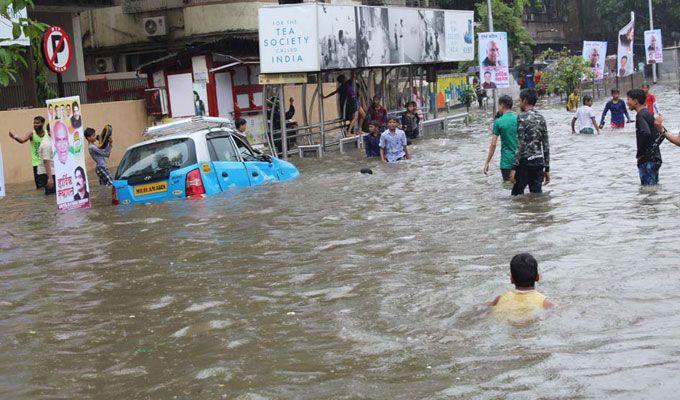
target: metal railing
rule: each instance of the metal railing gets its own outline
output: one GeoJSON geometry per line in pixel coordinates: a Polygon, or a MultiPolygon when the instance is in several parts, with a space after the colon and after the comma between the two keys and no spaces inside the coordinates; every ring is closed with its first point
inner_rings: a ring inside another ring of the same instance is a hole
{"type": "MultiPolygon", "coordinates": [[[[147,87],[147,80],[143,78],[135,78],[133,79],[118,79],[114,80],[102,79],[72,82],[64,82],[64,92],[65,96],[79,96],[82,104],[144,99],[144,92],[147,87]]],[[[12,85],[5,87],[0,87],[0,110],[4,110],[16,108],[28,107],[28,102],[26,98],[24,87],[21,85],[12,85]]],[[[57,92],[57,83],[49,83],[53,90],[57,92]]]]}

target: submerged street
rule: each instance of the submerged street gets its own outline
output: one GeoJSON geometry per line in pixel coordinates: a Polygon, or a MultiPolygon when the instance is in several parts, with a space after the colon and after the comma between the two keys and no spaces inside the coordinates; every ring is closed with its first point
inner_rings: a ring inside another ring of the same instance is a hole
{"type": "MultiPolygon", "coordinates": [[[[661,186],[641,190],[636,168],[634,123],[615,133],[607,126],[600,136],[571,135],[571,116],[562,105],[538,108],[547,119],[550,133],[552,181],[541,196],[512,197],[500,178],[498,150],[488,177],[481,172],[489,141],[487,118],[455,133],[419,139],[409,148],[413,160],[384,166],[356,152],[295,161],[302,175],[296,181],[218,195],[198,201],[175,201],[145,206],[110,206],[110,189],[92,186],[93,209],[59,213],[53,200],[25,183],[0,201],[0,371],[0,397],[7,399],[55,398],[300,399],[524,399],[528,398],[583,399],[673,398],[680,389],[678,258],[680,194],[680,149],[666,142],[662,146],[661,186]],[[541,275],[538,289],[560,305],[532,323],[513,325],[493,319],[483,304],[511,287],[508,264],[513,255],[526,250],[537,258],[541,275]],[[372,167],[374,175],[360,175],[361,167],[372,167]]],[[[680,99],[674,86],[653,88],[669,129],[680,130],[680,99]]],[[[599,120],[604,98],[593,104],[599,120]]]]}

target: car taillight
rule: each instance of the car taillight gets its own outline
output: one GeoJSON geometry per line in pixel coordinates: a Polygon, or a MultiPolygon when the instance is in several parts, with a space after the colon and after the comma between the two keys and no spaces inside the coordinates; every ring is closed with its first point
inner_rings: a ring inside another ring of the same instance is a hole
{"type": "Polygon", "coordinates": [[[117,195],[116,188],[114,187],[112,187],[112,204],[115,205],[119,205],[119,201],[117,195]]]}
{"type": "Polygon", "coordinates": [[[194,169],[187,174],[186,178],[185,189],[186,197],[203,197],[206,192],[202,180],[200,172],[198,169],[194,169]]]}

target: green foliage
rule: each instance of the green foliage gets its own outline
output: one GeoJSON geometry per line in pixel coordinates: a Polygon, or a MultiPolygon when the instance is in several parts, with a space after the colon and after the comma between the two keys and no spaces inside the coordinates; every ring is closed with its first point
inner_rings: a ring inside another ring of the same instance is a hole
{"type": "MultiPolygon", "coordinates": [[[[636,15],[635,31],[636,35],[636,40],[642,40],[644,30],[649,30],[649,10],[647,1],[633,0],[593,0],[593,7],[598,10],[601,21],[602,33],[605,38],[611,38],[615,37],[619,30],[630,21],[630,12],[634,11],[636,15]]],[[[676,0],[652,0],[655,29],[661,29],[665,38],[669,39],[672,32],[675,31],[680,32],[680,1],[676,0]]]]}
{"type": "Polygon", "coordinates": [[[31,44],[33,51],[35,71],[36,85],[38,104],[44,104],[45,100],[57,97],[57,94],[53,88],[49,85],[47,77],[47,68],[43,60],[42,51],[42,43],[40,39],[31,39],[31,44]]]}
{"type": "Polygon", "coordinates": [[[467,107],[470,107],[472,103],[476,100],[476,94],[474,89],[469,85],[463,85],[458,91],[458,99],[461,103],[467,107]]]}
{"type": "MultiPolygon", "coordinates": [[[[20,73],[20,69],[27,66],[26,55],[26,48],[18,45],[0,47],[0,86],[7,86],[12,82],[16,82],[17,77],[20,73]]],[[[39,40],[42,33],[48,26],[27,18],[19,18],[17,22],[12,21],[12,31],[13,39],[18,39],[22,33],[31,40],[39,40]]],[[[33,0],[0,0],[0,16],[10,21],[13,15],[13,10],[21,10],[33,5],[33,0]]],[[[11,40],[7,38],[0,38],[0,42],[11,40]]]]}
{"type": "Polygon", "coordinates": [[[546,70],[542,76],[542,80],[547,86],[547,92],[557,94],[562,93],[569,94],[573,89],[579,85],[583,78],[591,79],[592,75],[588,61],[584,59],[581,55],[571,55],[568,49],[565,48],[559,53],[549,50],[540,55],[539,58],[547,60],[555,60],[546,70]]]}
{"type": "MultiPolygon", "coordinates": [[[[515,0],[510,6],[501,0],[492,0],[492,7],[494,27],[495,32],[508,32],[508,43],[509,49],[512,55],[527,60],[531,59],[532,55],[532,49],[536,44],[532,37],[522,24],[521,17],[525,6],[531,0],[515,0]]],[[[476,7],[476,12],[479,17],[480,23],[478,30],[482,32],[488,31],[488,15],[486,2],[479,2],[476,7]]],[[[512,64],[512,58],[508,61],[512,64]]]]}

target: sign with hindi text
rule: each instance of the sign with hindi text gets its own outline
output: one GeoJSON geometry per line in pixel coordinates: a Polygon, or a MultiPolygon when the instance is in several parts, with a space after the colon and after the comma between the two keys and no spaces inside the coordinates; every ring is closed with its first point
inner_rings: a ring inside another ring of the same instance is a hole
{"type": "Polygon", "coordinates": [[[661,30],[656,30],[649,30],[644,32],[644,41],[646,56],[646,63],[648,64],[663,63],[663,50],[661,30]]]}
{"type": "Polygon", "coordinates": [[[479,48],[478,50],[480,82],[483,89],[509,88],[509,82],[508,51],[507,32],[483,32],[479,34],[479,48]]]}
{"type": "Polygon", "coordinates": [[[617,55],[618,65],[617,69],[619,77],[624,77],[633,73],[634,69],[633,51],[634,39],[634,13],[631,11],[631,21],[619,31],[618,38],[618,48],[617,55]]]}
{"type": "Polygon", "coordinates": [[[90,207],[90,192],[85,167],[85,152],[87,148],[87,142],[84,137],[80,101],[79,96],[53,99],[46,101],[48,109],[47,115],[51,134],[57,206],[60,211],[90,207]]]}

